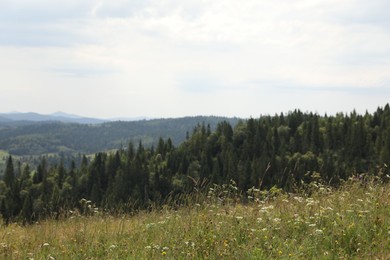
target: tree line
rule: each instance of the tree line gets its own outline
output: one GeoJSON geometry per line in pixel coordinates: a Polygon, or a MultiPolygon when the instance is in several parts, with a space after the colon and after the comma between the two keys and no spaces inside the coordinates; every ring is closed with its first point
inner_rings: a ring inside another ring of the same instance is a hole
{"type": "Polygon", "coordinates": [[[166,139],[170,138],[175,145],[178,145],[184,141],[186,137],[186,131],[190,132],[195,125],[200,122],[204,122],[210,125],[214,130],[218,122],[227,121],[234,125],[239,120],[236,118],[230,118],[207,116],[199,116],[197,117],[191,117],[164,119],[157,119],[134,121],[123,121],[109,122],[98,124],[85,124],[67,123],[47,121],[48,122],[36,122],[19,125],[0,125],[0,145],[1,149],[7,151],[11,154],[21,156],[35,156],[45,154],[60,154],[71,155],[77,153],[84,153],[89,154],[112,149],[116,149],[121,146],[126,146],[129,140],[137,141],[142,140],[143,146],[150,147],[157,144],[159,137],[166,139]]]}
{"type": "Polygon", "coordinates": [[[287,191],[294,191],[304,184],[320,180],[329,185],[337,186],[344,180],[362,173],[378,176],[384,180],[390,178],[388,168],[390,161],[390,108],[388,104],[384,107],[380,107],[373,113],[357,114],[355,111],[349,114],[340,113],[333,116],[321,116],[315,113],[304,113],[296,109],[288,113],[271,116],[262,116],[257,119],[242,120],[234,127],[227,122],[220,122],[214,131],[207,124],[198,124],[184,142],[177,146],[173,144],[171,139],[160,138],[157,145],[147,148],[140,142],[135,146],[131,141],[127,147],[108,153],[104,152],[96,153],[92,159],[83,156],[80,164],[73,162],[67,168],[62,160],[55,164],[48,164],[44,156],[35,169],[30,169],[29,165],[14,164],[12,156],[8,158],[3,179],[0,183],[0,212],[5,222],[18,221],[29,223],[48,216],[57,216],[64,212],[76,209],[82,212],[95,208],[116,212],[129,212],[137,209],[146,208],[153,204],[162,204],[168,199],[175,195],[192,192],[200,186],[206,188],[216,184],[220,185],[234,181],[241,192],[245,192],[254,187],[260,189],[269,189],[276,186],[287,191]]]}

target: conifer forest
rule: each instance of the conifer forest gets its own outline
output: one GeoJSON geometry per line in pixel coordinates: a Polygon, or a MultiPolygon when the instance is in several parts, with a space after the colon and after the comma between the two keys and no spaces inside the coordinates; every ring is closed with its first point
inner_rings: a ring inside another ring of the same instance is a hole
{"type": "Polygon", "coordinates": [[[359,178],[363,173],[385,181],[389,180],[390,150],[390,108],[388,104],[372,113],[359,114],[355,112],[348,114],[339,113],[331,116],[295,110],[288,113],[241,120],[234,126],[226,121],[219,123],[213,131],[207,124],[197,124],[182,143],[174,145],[171,139],[160,138],[157,144],[150,147],[144,146],[142,142],[131,142],[127,145],[114,151],[97,153],[93,156],[83,156],[80,162],[73,161],[66,165],[63,160],[52,164],[43,155],[36,167],[20,163],[10,155],[7,159],[4,174],[0,186],[0,211],[4,222],[17,221],[28,223],[48,217],[55,217],[73,210],[84,212],[91,208],[97,208],[104,211],[129,213],[163,204],[182,195],[206,190],[215,185],[234,183],[239,193],[246,194],[251,189],[269,190],[274,187],[289,192],[295,192],[308,183],[315,181],[337,187],[350,177],[359,178]]]}

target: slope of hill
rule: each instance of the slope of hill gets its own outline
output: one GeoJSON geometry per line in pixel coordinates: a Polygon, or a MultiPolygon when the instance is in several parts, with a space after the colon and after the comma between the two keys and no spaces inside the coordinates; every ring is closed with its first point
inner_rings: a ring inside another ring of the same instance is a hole
{"type": "Polygon", "coordinates": [[[210,125],[211,129],[214,129],[218,122],[227,121],[233,125],[237,123],[239,119],[235,118],[211,117],[200,117],[188,117],[173,119],[160,119],[124,122],[119,121],[115,122],[108,122],[100,124],[79,124],[48,121],[23,124],[0,126],[0,145],[1,149],[15,155],[38,155],[50,153],[93,153],[118,148],[122,146],[127,146],[129,141],[137,142],[140,141],[146,146],[150,146],[157,143],[159,138],[171,138],[175,146],[185,140],[187,132],[192,132],[193,128],[198,124],[210,125]]]}
{"type": "Polygon", "coordinates": [[[273,259],[389,259],[390,249],[389,221],[390,209],[390,185],[371,183],[352,183],[348,182],[339,189],[319,189],[310,197],[305,194],[282,194],[275,197],[245,204],[225,200],[220,204],[220,198],[204,194],[188,196],[189,205],[178,209],[165,205],[163,211],[159,208],[140,212],[132,216],[121,214],[109,216],[99,209],[92,208],[85,213],[91,216],[80,216],[77,210],[65,211],[69,218],[51,219],[30,225],[11,224],[0,229],[3,249],[0,253],[2,259],[91,259],[273,259]]]}
{"type": "Polygon", "coordinates": [[[105,120],[78,116],[76,115],[72,115],[61,112],[57,112],[49,115],[44,115],[42,114],[29,112],[27,113],[11,112],[13,113],[0,113],[0,123],[8,125],[19,125],[34,122],[53,121],[70,123],[93,124],[102,123],[108,120],[105,120]]]}

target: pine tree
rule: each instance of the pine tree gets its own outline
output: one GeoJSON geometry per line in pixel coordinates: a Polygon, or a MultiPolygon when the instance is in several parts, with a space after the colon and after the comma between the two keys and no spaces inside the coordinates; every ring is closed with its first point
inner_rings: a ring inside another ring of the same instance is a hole
{"type": "Polygon", "coordinates": [[[12,156],[9,156],[6,164],[6,168],[5,172],[4,177],[3,179],[7,187],[8,187],[11,189],[14,184],[15,180],[14,168],[13,163],[12,156]]]}

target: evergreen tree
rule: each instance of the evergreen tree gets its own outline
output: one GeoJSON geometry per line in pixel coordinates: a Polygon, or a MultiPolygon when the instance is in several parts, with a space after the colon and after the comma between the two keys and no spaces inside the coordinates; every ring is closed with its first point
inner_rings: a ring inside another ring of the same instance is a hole
{"type": "Polygon", "coordinates": [[[14,167],[12,157],[13,156],[9,156],[7,160],[6,167],[6,168],[3,179],[7,187],[12,188],[13,184],[14,186],[15,178],[14,167]]]}

